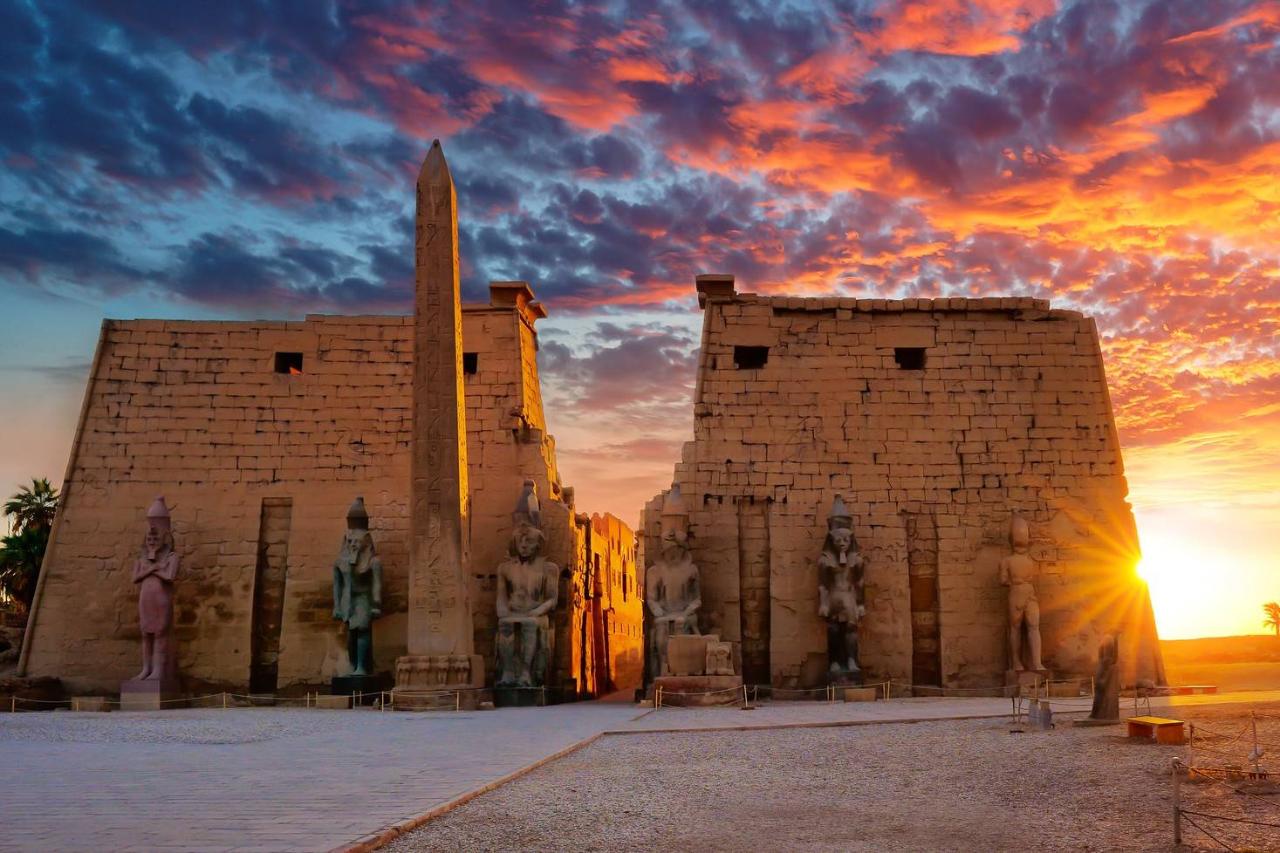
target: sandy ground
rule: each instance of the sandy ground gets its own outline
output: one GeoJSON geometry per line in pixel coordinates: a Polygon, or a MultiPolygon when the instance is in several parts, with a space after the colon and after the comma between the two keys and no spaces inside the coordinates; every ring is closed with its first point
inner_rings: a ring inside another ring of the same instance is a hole
{"type": "Polygon", "coordinates": [[[1220,693],[1250,690],[1272,690],[1280,688],[1280,662],[1203,663],[1189,662],[1167,663],[1167,674],[1170,684],[1208,684],[1217,685],[1220,693]]]}
{"type": "MultiPolygon", "coordinates": [[[[1012,733],[1008,721],[972,720],[834,728],[614,735],[474,800],[392,844],[391,850],[623,850],[644,848],[715,850],[1173,850],[1170,762],[1177,755],[1206,767],[1230,759],[1242,764],[1249,746],[1227,739],[1247,723],[1249,710],[1198,708],[1186,718],[1200,721],[1202,746],[1219,752],[1145,744],[1124,739],[1122,727],[1070,728],[1012,733]]],[[[1280,823],[1280,793],[1240,794],[1217,783],[1184,785],[1189,807],[1280,823]]],[[[1236,850],[1280,851],[1280,829],[1205,821],[1236,850]]],[[[1223,849],[1188,826],[1183,850],[1223,849]]],[[[1260,736],[1280,742],[1280,718],[1260,720],[1260,736]]]]}

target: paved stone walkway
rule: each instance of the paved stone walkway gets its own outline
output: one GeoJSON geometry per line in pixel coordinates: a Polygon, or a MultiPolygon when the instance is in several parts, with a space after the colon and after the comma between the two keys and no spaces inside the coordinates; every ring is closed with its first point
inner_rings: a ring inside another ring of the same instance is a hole
{"type": "MultiPolygon", "coordinates": [[[[825,702],[771,702],[747,711],[732,707],[665,707],[618,727],[617,731],[725,730],[759,728],[777,728],[905,722],[946,719],[1012,717],[1012,704],[1009,698],[940,697],[936,698],[917,697],[863,703],[825,702]]],[[[1197,706],[1280,701],[1280,691],[1252,691],[1238,693],[1160,697],[1150,699],[1151,712],[1176,716],[1177,709],[1197,706]]],[[[1088,716],[1093,701],[1087,697],[1050,699],[1054,713],[1073,717],[1088,716]]],[[[1121,717],[1134,716],[1133,698],[1126,697],[1121,700],[1121,717]]],[[[1142,700],[1139,713],[1147,713],[1146,700],[1142,700]]]]}
{"type": "Polygon", "coordinates": [[[632,705],[584,703],[565,706],[462,713],[400,713],[265,709],[211,710],[99,714],[58,712],[0,715],[0,850],[328,850],[428,811],[643,713],[632,705]]]}
{"type": "MultiPolygon", "coordinates": [[[[421,815],[601,733],[839,725],[1010,715],[1009,699],[921,698],[867,703],[776,702],[748,712],[732,708],[650,708],[606,702],[478,712],[391,713],[292,709],[247,709],[95,714],[64,712],[0,715],[0,850],[328,850],[421,815]]],[[[1280,691],[1152,699],[1152,710],[1158,713],[1185,706],[1280,700],[1280,691]]],[[[1088,709],[1087,701],[1055,700],[1055,710],[1088,709]]]]}

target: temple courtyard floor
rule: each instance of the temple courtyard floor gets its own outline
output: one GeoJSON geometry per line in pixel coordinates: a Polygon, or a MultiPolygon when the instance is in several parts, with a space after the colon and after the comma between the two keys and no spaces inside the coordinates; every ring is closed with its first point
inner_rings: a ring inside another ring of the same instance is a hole
{"type": "MultiPolygon", "coordinates": [[[[621,850],[647,848],[718,850],[1125,850],[1224,849],[1184,822],[1185,848],[1173,847],[1171,762],[1176,756],[1198,767],[1246,766],[1256,724],[1265,768],[1280,765],[1280,692],[1153,699],[1152,712],[1197,723],[1194,746],[1160,746],[1124,739],[1123,727],[1083,728],[1066,724],[1081,715],[1079,700],[1055,701],[1059,725],[1047,732],[1013,724],[1008,699],[900,699],[871,703],[772,702],[753,710],[661,708],[606,702],[495,711],[407,713],[257,708],[102,714],[57,711],[0,715],[0,850],[331,850],[389,842],[390,850],[621,850]]],[[[1194,817],[1232,849],[1280,851],[1280,789],[1273,783],[1195,779],[1182,785],[1184,807],[1233,819],[1194,817]]]]}

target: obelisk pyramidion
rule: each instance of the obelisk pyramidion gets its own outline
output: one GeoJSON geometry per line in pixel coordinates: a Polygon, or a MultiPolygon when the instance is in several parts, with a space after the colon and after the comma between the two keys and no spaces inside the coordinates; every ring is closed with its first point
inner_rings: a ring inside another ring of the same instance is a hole
{"type": "Polygon", "coordinates": [[[418,175],[416,207],[413,408],[411,444],[410,550],[407,655],[396,662],[396,692],[483,686],[483,659],[474,654],[467,572],[467,531],[468,491],[456,194],[440,142],[435,140],[418,175]]]}

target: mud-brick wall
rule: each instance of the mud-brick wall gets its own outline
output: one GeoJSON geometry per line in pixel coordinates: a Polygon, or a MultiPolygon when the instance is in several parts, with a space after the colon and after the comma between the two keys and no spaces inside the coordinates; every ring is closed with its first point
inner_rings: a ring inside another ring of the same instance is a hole
{"type": "Polygon", "coordinates": [[[691,510],[695,558],[703,575],[704,623],[743,643],[743,665],[781,685],[813,686],[825,680],[825,626],[817,614],[817,561],[834,495],[845,496],[866,561],[867,619],[862,631],[862,661],[871,676],[960,687],[1001,684],[1008,664],[1006,594],[997,577],[999,560],[1011,552],[1007,539],[1011,515],[1022,514],[1032,525],[1046,665],[1059,672],[1088,673],[1102,633],[1123,628],[1131,662],[1158,666],[1144,589],[1133,573],[1138,547],[1094,323],[1087,318],[1032,299],[858,300],[839,298],[769,298],[723,292],[706,294],[694,435],[675,471],[691,510]]]}
{"type": "MultiPolygon", "coordinates": [[[[405,646],[412,329],[408,317],[314,317],[301,322],[106,321],[29,630],[26,672],[61,677],[72,690],[113,690],[140,666],[136,595],[129,573],[143,538],[146,508],[158,493],[167,496],[182,562],[175,612],[180,669],[192,687],[248,687],[255,646],[276,661],[279,688],[321,685],[346,668],[343,627],[332,619],[331,577],[348,507],[356,495],[364,495],[376,546],[384,564],[384,616],[374,625],[378,668],[390,670],[405,646]],[[283,601],[277,644],[254,638],[255,583],[282,577],[282,596],[258,594],[259,602],[283,601]],[[275,357],[282,351],[302,354],[302,373],[276,373],[275,357]]],[[[465,307],[464,350],[478,353],[478,371],[466,381],[473,565],[489,567],[504,549],[512,508],[524,475],[538,479],[554,548],[572,554],[572,512],[552,498],[540,404],[531,429],[511,413],[520,408],[528,419],[525,359],[533,359],[532,322],[514,305],[465,307]]],[[[471,605],[491,659],[492,586],[487,569],[476,572],[471,605]]]]}

